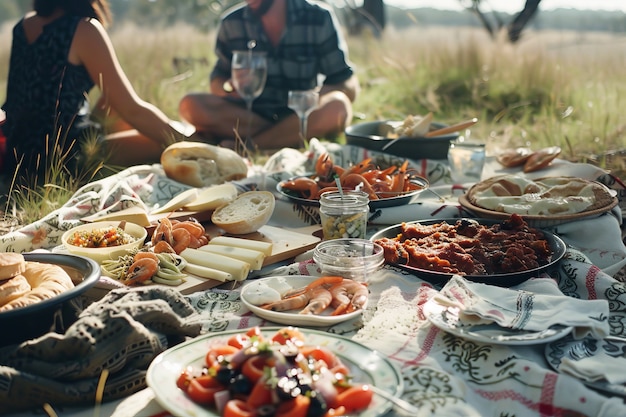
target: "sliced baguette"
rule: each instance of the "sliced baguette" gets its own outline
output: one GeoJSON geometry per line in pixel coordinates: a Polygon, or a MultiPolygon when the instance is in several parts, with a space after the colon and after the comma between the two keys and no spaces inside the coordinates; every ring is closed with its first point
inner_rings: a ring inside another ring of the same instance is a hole
{"type": "Polygon", "coordinates": [[[273,194],[268,191],[250,191],[240,195],[234,200],[217,208],[212,215],[211,219],[214,224],[230,234],[247,234],[255,232],[268,222],[273,213],[275,205],[275,199],[273,194]]]}

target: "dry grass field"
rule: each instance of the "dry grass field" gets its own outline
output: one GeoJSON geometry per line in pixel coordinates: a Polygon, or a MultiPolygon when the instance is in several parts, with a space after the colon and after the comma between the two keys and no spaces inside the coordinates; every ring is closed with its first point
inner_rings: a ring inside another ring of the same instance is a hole
{"type": "MultiPolygon", "coordinates": [[[[489,38],[484,31],[478,29],[417,26],[409,30],[395,31],[391,27],[380,40],[370,37],[348,38],[350,58],[355,65],[362,84],[362,92],[354,107],[359,120],[402,119],[407,115],[433,112],[437,121],[451,123],[474,117],[480,120],[471,130],[471,137],[486,142],[490,154],[511,146],[541,147],[559,144],[563,149],[562,156],[571,160],[586,161],[611,169],[623,177],[626,172],[626,78],[622,75],[626,64],[626,35],[584,32],[527,31],[519,44],[512,45],[502,40],[489,38]]],[[[141,97],[157,105],[176,120],[178,101],[188,91],[208,90],[208,75],[213,62],[213,35],[184,25],[155,30],[127,25],[113,28],[111,35],[123,68],[141,97]]],[[[4,26],[0,32],[0,102],[4,102],[10,45],[10,26],[4,26]]]]}

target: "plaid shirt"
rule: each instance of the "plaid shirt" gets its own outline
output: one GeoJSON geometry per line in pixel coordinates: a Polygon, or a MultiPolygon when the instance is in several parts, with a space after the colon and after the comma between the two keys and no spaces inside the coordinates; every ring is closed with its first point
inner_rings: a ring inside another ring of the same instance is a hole
{"type": "Polygon", "coordinates": [[[352,77],[353,71],[347,59],[347,47],[332,11],[324,6],[311,3],[307,0],[287,0],[287,11],[286,28],[278,45],[274,48],[264,31],[260,19],[254,16],[246,5],[239,5],[225,13],[220,24],[215,49],[218,60],[211,74],[211,78],[218,77],[230,78],[232,53],[236,50],[245,50],[249,40],[256,40],[255,50],[267,52],[268,70],[267,79],[263,93],[254,101],[254,111],[271,118],[274,114],[282,115],[287,110],[288,90],[307,90],[317,87],[319,74],[325,76],[324,84],[333,84],[342,82],[352,77]]]}

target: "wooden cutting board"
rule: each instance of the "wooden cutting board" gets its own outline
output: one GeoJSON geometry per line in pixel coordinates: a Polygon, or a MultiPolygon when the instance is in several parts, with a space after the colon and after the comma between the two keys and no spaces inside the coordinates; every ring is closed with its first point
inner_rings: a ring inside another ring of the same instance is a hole
{"type": "MultiPolygon", "coordinates": [[[[313,248],[321,241],[321,227],[317,225],[294,229],[290,229],[266,225],[254,233],[246,235],[239,235],[235,237],[261,241],[271,242],[273,246],[271,255],[265,258],[264,262],[264,266],[268,266],[278,262],[288,260],[313,248]]],[[[188,294],[216,287],[225,283],[215,280],[207,279],[190,274],[189,273],[186,282],[178,286],[174,287],[184,294],[188,294]]],[[[96,300],[103,296],[114,287],[105,284],[97,283],[94,287],[88,291],[87,297],[96,300]]],[[[206,228],[209,235],[212,236],[223,235],[222,231],[210,223],[206,228]]]]}

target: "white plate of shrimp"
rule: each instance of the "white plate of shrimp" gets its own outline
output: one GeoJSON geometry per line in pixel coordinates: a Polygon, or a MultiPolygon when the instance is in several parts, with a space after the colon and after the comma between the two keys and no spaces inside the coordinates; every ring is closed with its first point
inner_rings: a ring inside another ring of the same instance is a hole
{"type": "Polygon", "coordinates": [[[328,276],[320,277],[290,275],[264,278],[253,280],[243,286],[240,297],[245,306],[256,315],[266,320],[276,323],[297,326],[307,326],[318,327],[329,326],[358,317],[367,306],[369,291],[365,284],[349,279],[328,276]]]}

